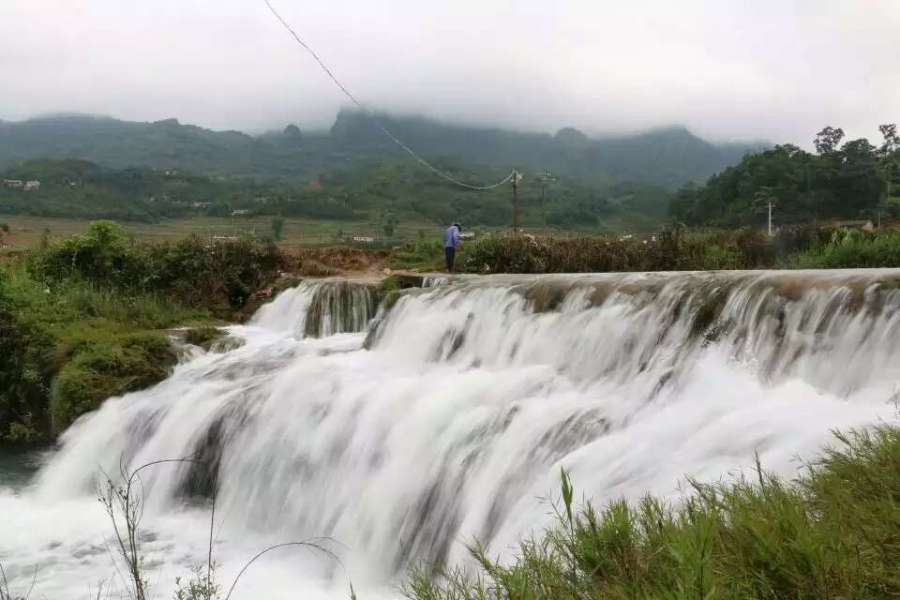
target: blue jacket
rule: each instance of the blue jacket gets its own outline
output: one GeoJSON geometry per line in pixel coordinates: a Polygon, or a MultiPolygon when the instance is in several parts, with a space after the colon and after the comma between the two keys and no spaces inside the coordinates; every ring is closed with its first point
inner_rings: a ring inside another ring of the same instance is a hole
{"type": "Polygon", "coordinates": [[[459,229],[455,226],[452,225],[446,229],[444,236],[444,248],[458,248],[460,244],[460,233],[459,229]]]}

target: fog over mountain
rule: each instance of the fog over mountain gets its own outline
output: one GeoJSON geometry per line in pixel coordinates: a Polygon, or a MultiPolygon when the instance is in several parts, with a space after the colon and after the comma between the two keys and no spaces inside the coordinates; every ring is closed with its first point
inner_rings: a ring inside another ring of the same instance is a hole
{"type": "MultiPolygon", "coordinates": [[[[686,0],[682,2],[583,0],[505,2],[464,0],[443,5],[397,0],[388,4],[347,0],[318,3],[278,0],[275,5],[355,94],[371,107],[399,114],[418,114],[453,123],[485,125],[551,134],[569,125],[592,135],[641,131],[654,127],[682,125],[703,138],[721,141],[766,139],[809,146],[814,133],[827,124],[843,127],[849,136],[876,136],[878,123],[897,120],[900,89],[894,66],[896,34],[900,29],[900,3],[877,0],[757,0],[686,0]]],[[[275,20],[261,0],[160,0],[151,3],[114,0],[30,0],[0,2],[0,118],[12,121],[61,110],[110,115],[129,120],[152,121],[172,117],[206,127],[257,132],[294,122],[304,129],[327,129],[346,99],[275,20]]]]}

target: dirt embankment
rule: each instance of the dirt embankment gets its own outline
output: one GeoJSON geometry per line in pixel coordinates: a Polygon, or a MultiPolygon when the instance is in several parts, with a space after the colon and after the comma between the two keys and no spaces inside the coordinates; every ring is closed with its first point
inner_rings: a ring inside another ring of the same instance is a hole
{"type": "Polygon", "coordinates": [[[385,267],[390,254],[388,250],[369,250],[347,247],[329,247],[325,248],[302,248],[285,250],[286,271],[294,275],[302,277],[363,276],[374,276],[381,273],[385,267]]]}

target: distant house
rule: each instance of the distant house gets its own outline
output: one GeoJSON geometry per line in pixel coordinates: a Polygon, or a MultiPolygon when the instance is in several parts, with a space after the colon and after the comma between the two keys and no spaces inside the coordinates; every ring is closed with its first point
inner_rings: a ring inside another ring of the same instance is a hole
{"type": "Polygon", "coordinates": [[[871,220],[845,220],[843,221],[838,221],[837,226],[842,229],[859,229],[865,231],[874,231],[874,226],[871,220]]]}
{"type": "Polygon", "coordinates": [[[211,204],[212,203],[206,202],[193,202],[190,206],[194,209],[206,209],[210,208],[211,204]]]}
{"type": "Polygon", "coordinates": [[[316,178],[308,182],[305,187],[305,191],[311,191],[309,192],[319,191],[324,187],[319,177],[316,178]]]}
{"type": "Polygon", "coordinates": [[[469,231],[465,232],[460,233],[460,238],[466,240],[470,240],[475,238],[475,232],[469,231]]]}
{"type": "Polygon", "coordinates": [[[23,180],[4,180],[4,186],[11,188],[23,188],[24,184],[23,180]]]}
{"type": "Polygon", "coordinates": [[[245,216],[249,214],[251,210],[247,209],[238,209],[232,211],[232,216],[245,216]]]}
{"type": "Polygon", "coordinates": [[[40,181],[31,180],[33,181],[28,181],[24,184],[23,189],[25,192],[39,189],[41,185],[40,181]]]}
{"type": "Polygon", "coordinates": [[[374,237],[366,236],[355,236],[351,239],[355,242],[368,243],[372,243],[376,242],[374,237]]]}

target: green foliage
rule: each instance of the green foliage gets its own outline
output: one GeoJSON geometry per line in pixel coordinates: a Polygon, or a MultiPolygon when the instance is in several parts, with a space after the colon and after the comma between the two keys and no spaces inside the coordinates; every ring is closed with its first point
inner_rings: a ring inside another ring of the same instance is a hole
{"type": "Polygon", "coordinates": [[[900,519],[894,500],[900,493],[900,429],[884,426],[872,431],[837,436],[837,445],[792,484],[758,470],[755,480],[741,478],[733,482],[709,485],[692,482],[693,494],[683,503],[673,507],[654,497],[645,497],[635,505],[616,500],[599,511],[589,504],[573,512],[571,483],[563,471],[563,510],[557,510],[558,524],[543,533],[542,539],[521,541],[516,559],[508,563],[493,559],[479,545],[470,548],[479,568],[474,575],[453,567],[414,570],[403,591],[412,600],[554,599],[687,598],[759,599],[886,598],[900,595],[900,546],[896,542],[900,519]]]}
{"type": "Polygon", "coordinates": [[[215,575],[216,564],[210,564],[208,568],[205,566],[198,566],[193,569],[190,579],[183,585],[180,576],[175,579],[176,590],[175,591],[174,600],[214,600],[220,598],[221,586],[216,582],[215,575]]]}
{"type": "Polygon", "coordinates": [[[273,238],[276,241],[280,241],[282,238],[282,233],[284,225],[284,218],[280,217],[276,217],[271,220],[271,226],[273,238]]]}
{"type": "Polygon", "coordinates": [[[157,330],[195,321],[209,322],[211,310],[226,317],[243,306],[248,297],[275,278],[282,261],[275,247],[259,245],[250,240],[204,240],[195,236],[172,244],[141,244],[130,241],[115,222],[93,222],[86,233],[49,242],[20,261],[7,261],[0,269],[0,393],[0,443],[44,443],[86,411],[95,409],[105,398],[146,387],[164,379],[175,360],[166,336],[157,330]]]}
{"type": "Polygon", "coordinates": [[[107,398],[147,387],[163,380],[177,361],[164,334],[153,332],[144,332],[132,334],[104,335],[100,338],[94,330],[88,339],[75,340],[74,346],[64,351],[60,357],[64,364],[53,383],[50,405],[53,432],[60,433],[79,416],[97,408],[107,398]]]}
{"type": "Polygon", "coordinates": [[[226,240],[208,240],[194,235],[171,244],[134,243],[126,239],[123,228],[113,222],[99,221],[91,224],[86,234],[60,239],[30,254],[29,269],[36,278],[53,282],[83,280],[95,285],[113,287],[138,293],[161,293],[193,306],[206,306],[224,310],[241,308],[253,292],[274,279],[281,265],[281,255],[273,245],[259,245],[250,239],[226,240]]]}
{"type": "Polygon", "coordinates": [[[894,231],[879,234],[860,231],[835,231],[827,243],[819,243],[793,260],[791,266],[798,268],[891,268],[900,267],[900,232],[894,231]]]}
{"type": "Polygon", "coordinates": [[[424,271],[437,271],[442,269],[444,257],[442,240],[434,239],[421,239],[415,242],[408,243],[392,252],[390,259],[390,268],[424,271]]]}
{"type": "MultiPolygon", "coordinates": [[[[235,209],[258,215],[379,222],[379,215],[394,213],[397,220],[445,224],[462,219],[467,225],[502,227],[512,225],[512,194],[509,185],[486,191],[465,190],[410,162],[365,116],[345,110],[328,134],[299,134],[295,127],[255,138],[234,132],[214,132],[168,120],[156,123],[126,123],[110,119],[82,118],[38,119],[23,123],[0,123],[0,162],[20,163],[3,174],[3,178],[40,180],[40,189],[28,192],[0,187],[0,213],[152,222],[196,215],[230,216],[235,209]]],[[[456,127],[419,119],[385,118],[391,129],[427,155],[429,161],[458,180],[474,184],[503,179],[513,164],[532,174],[549,168],[561,178],[547,189],[546,220],[550,226],[612,233],[624,230],[643,232],[656,230],[666,218],[669,188],[703,177],[738,161],[747,147],[711,145],[679,127],[629,137],[593,140],[571,129],[556,136],[456,127]]],[[[520,189],[524,226],[543,225],[540,188],[532,180],[520,189]]],[[[388,221],[381,226],[389,238],[396,224],[388,221]]]]}
{"type": "Polygon", "coordinates": [[[152,295],[125,293],[107,288],[96,288],[83,281],[44,282],[33,279],[21,264],[9,261],[0,271],[0,346],[4,351],[0,353],[0,443],[34,444],[50,441],[52,415],[60,423],[68,422],[103,399],[103,394],[111,394],[146,386],[164,377],[173,360],[165,336],[147,331],[172,326],[181,322],[209,319],[205,312],[186,308],[152,295]],[[56,400],[56,412],[51,415],[51,396],[56,400]]]}
{"type": "Polygon", "coordinates": [[[651,239],[587,237],[557,238],[552,237],[540,238],[524,235],[488,236],[467,245],[463,262],[464,270],[475,273],[545,273],[704,270],[767,267],[774,265],[774,252],[772,246],[761,233],[751,230],[741,230],[734,232],[693,232],[680,227],[674,227],[651,239]]]}
{"type": "MultiPolygon", "coordinates": [[[[403,152],[387,139],[368,117],[354,110],[340,111],[330,132],[301,132],[294,126],[255,137],[232,131],[215,132],[169,119],[153,123],[126,122],[108,118],[84,117],[48,117],[17,123],[0,123],[0,164],[43,157],[66,158],[73,156],[122,169],[134,166],[155,167],[161,175],[174,168],[225,176],[251,177],[266,180],[311,180],[339,161],[354,167],[362,162],[390,162],[403,158],[403,152]]],[[[632,179],[669,187],[705,177],[739,160],[750,146],[716,146],[694,136],[683,128],[661,129],[627,137],[592,139],[573,129],[563,129],[556,136],[453,125],[420,118],[400,118],[380,114],[380,118],[390,130],[431,160],[452,160],[506,169],[515,164],[532,173],[546,168],[562,176],[597,183],[632,179]]]]}
{"type": "Polygon", "coordinates": [[[676,220],[689,224],[733,227],[742,225],[761,226],[766,222],[769,203],[775,204],[777,223],[798,223],[826,219],[842,219],[875,218],[878,213],[893,214],[898,206],[892,201],[890,190],[900,182],[900,150],[896,141],[896,125],[882,125],[885,143],[878,149],[865,139],[851,140],[842,144],[843,130],[827,127],[816,137],[817,154],[811,154],[793,145],[777,146],[773,149],[746,155],[739,164],[710,177],[704,186],[686,185],[670,201],[670,213],[676,220]]]}
{"type": "Polygon", "coordinates": [[[383,226],[383,230],[385,237],[389,239],[393,237],[396,227],[399,223],[399,222],[395,214],[391,211],[384,219],[383,226]]]}

